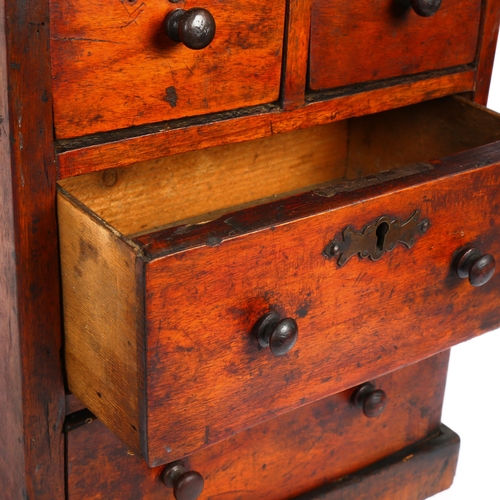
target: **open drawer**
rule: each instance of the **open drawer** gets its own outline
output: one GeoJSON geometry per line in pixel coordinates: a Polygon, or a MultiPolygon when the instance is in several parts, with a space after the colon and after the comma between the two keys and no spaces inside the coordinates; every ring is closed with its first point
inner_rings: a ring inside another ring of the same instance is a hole
{"type": "Polygon", "coordinates": [[[216,148],[117,170],[94,173],[61,181],[58,199],[63,284],[66,365],[69,387],[106,425],[153,466],[176,460],[272,417],[432,355],[500,324],[500,280],[494,272],[494,256],[500,255],[498,187],[500,183],[500,141],[500,116],[461,98],[447,98],[379,114],[237,145],[216,148]],[[464,259],[463,251],[477,248],[464,259]]]}

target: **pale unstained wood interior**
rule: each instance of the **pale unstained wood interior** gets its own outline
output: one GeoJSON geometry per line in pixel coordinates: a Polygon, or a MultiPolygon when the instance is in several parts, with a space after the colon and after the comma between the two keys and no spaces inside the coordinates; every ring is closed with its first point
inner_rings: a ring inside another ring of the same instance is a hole
{"type": "Polygon", "coordinates": [[[137,289],[135,273],[135,254],[132,248],[122,241],[110,230],[76,204],[63,195],[58,194],[58,212],[64,311],[65,341],[65,362],[69,389],[112,430],[138,454],[140,450],[139,425],[139,383],[137,346],[138,322],[140,315],[140,295],[137,289]]]}
{"type": "Polygon", "coordinates": [[[179,221],[200,222],[200,214],[202,220],[215,217],[236,207],[249,206],[263,199],[273,197],[278,194],[294,192],[344,176],[347,156],[347,122],[339,122],[324,126],[320,126],[252,141],[207,149],[142,163],[126,168],[116,169],[117,181],[113,187],[106,187],[103,182],[103,171],[60,181],[62,186],[123,234],[128,235],[149,230],[179,221]]]}
{"type": "Polygon", "coordinates": [[[109,188],[103,181],[103,176],[110,176],[108,172],[97,172],[60,181],[63,187],[124,235],[129,236],[159,228],[184,223],[199,223],[216,218],[232,211],[308,190],[313,186],[356,178],[408,164],[447,156],[500,139],[500,116],[459,97],[451,97],[360,118],[353,119],[247,142],[211,148],[138,164],[114,170],[118,181],[109,188]]]}
{"type": "Polygon", "coordinates": [[[500,140],[500,115],[461,97],[451,97],[422,103],[406,108],[395,109],[387,112],[351,120],[346,178],[354,179],[388,169],[394,169],[402,165],[446,157],[466,150],[500,140]]]}

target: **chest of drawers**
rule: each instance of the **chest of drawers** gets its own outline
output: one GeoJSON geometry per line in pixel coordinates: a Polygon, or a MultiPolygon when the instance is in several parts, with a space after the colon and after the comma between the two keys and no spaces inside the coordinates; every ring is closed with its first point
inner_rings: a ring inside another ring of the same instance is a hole
{"type": "Polygon", "coordinates": [[[422,499],[450,486],[456,467],[458,436],[441,424],[441,409],[450,347],[500,326],[499,283],[494,261],[499,255],[500,116],[485,108],[500,17],[500,1],[396,0],[342,3],[307,0],[232,3],[220,0],[142,3],[136,0],[19,2],[3,3],[2,88],[2,211],[1,378],[0,405],[7,418],[1,437],[0,477],[8,498],[253,499],[422,499]]]}

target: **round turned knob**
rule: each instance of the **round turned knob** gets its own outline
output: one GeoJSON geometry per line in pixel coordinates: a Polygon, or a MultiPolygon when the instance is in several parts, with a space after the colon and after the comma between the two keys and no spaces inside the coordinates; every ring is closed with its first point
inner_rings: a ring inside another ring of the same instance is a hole
{"type": "Polygon", "coordinates": [[[178,9],[171,11],[167,16],[165,20],[165,25],[168,36],[174,41],[183,43],[187,47],[194,50],[202,49],[208,46],[212,41],[215,35],[216,28],[216,24],[214,19],[210,12],[201,8],[193,8],[188,10],[178,9]]]}
{"type": "Polygon", "coordinates": [[[204,479],[197,471],[187,471],[182,463],[177,462],[166,466],[161,475],[162,482],[169,488],[173,488],[173,493],[176,500],[196,500],[202,493],[204,486],[204,479]]]}
{"type": "Polygon", "coordinates": [[[457,273],[460,278],[468,278],[471,285],[478,287],[483,285],[489,281],[494,274],[496,265],[494,257],[488,254],[483,254],[478,248],[468,248],[462,252],[458,257],[457,264],[457,273]]]}
{"type": "Polygon", "coordinates": [[[428,17],[432,16],[437,13],[441,6],[442,0],[411,0],[411,5],[416,14],[423,17],[428,17]]]}
{"type": "Polygon", "coordinates": [[[387,401],[386,393],[382,390],[376,390],[373,384],[370,383],[366,383],[356,389],[353,395],[353,402],[355,407],[363,411],[364,415],[370,418],[376,417],[382,413],[386,407],[387,401]]]}
{"type": "Polygon", "coordinates": [[[257,323],[254,328],[257,339],[261,347],[270,347],[271,352],[277,356],[281,356],[289,352],[296,343],[298,336],[298,326],[296,322],[293,318],[287,318],[281,319],[278,313],[272,312],[263,316],[257,323]]]}

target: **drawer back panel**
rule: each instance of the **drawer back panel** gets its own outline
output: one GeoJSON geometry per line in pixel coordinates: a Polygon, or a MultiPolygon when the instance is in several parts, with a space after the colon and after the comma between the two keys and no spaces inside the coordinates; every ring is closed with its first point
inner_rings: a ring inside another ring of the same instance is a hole
{"type": "Polygon", "coordinates": [[[195,224],[220,217],[226,213],[279,199],[310,190],[315,186],[356,179],[385,170],[394,169],[410,163],[447,156],[500,139],[500,117],[459,98],[445,98],[387,112],[339,122],[243,143],[211,148],[137,164],[133,166],[88,174],[59,181],[60,185],[124,235],[131,236],[161,228],[188,223],[195,224]]]}

